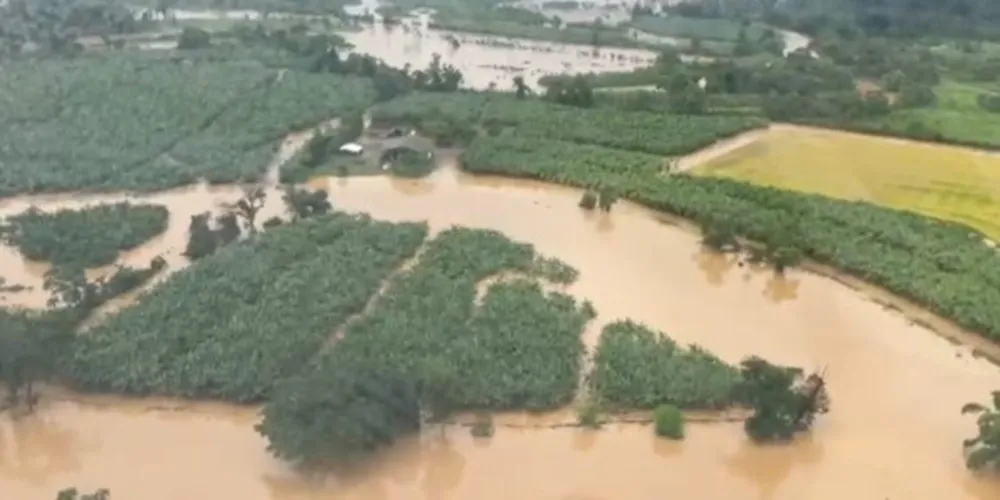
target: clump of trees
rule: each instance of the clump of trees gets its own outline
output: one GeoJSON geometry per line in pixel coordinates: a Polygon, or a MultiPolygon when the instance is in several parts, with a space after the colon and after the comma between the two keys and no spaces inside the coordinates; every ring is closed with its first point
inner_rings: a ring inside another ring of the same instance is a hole
{"type": "Polygon", "coordinates": [[[279,385],[271,402],[263,408],[263,421],[256,426],[257,431],[269,440],[268,449],[276,456],[296,464],[334,462],[357,460],[393,443],[401,437],[417,432],[421,427],[421,409],[417,391],[411,378],[386,366],[375,366],[362,362],[341,362],[317,367],[322,376],[303,376],[295,377],[279,385]]]}
{"type": "Polygon", "coordinates": [[[0,378],[7,391],[6,407],[15,407],[23,401],[27,404],[28,410],[32,409],[37,400],[37,396],[34,391],[34,385],[52,376],[56,368],[56,361],[71,338],[72,334],[63,318],[52,313],[46,314],[21,310],[0,309],[0,319],[3,327],[0,331],[0,378]]]}
{"type": "Polygon", "coordinates": [[[184,27],[178,39],[177,50],[192,50],[209,48],[211,45],[211,34],[206,30],[196,27],[184,27]]]}
{"type": "Polygon", "coordinates": [[[123,202],[114,204],[103,204],[76,210],[64,209],[53,212],[43,212],[34,208],[20,214],[9,217],[4,225],[0,226],[0,235],[7,244],[14,246],[28,259],[48,262],[56,266],[72,266],[84,268],[100,267],[114,262],[121,251],[133,249],[165,231],[169,221],[169,211],[165,206],[152,204],[134,204],[123,202]]]}
{"type": "Polygon", "coordinates": [[[728,217],[713,214],[704,218],[700,222],[702,233],[702,244],[711,249],[721,252],[738,252],[745,249],[751,262],[769,264],[779,273],[783,272],[788,268],[798,264],[806,257],[796,242],[796,234],[790,223],[775,232],[764,244],[752,243],[743,246],[739,240],[740,233],[737,226],[728,217]]]}
{"type": "Polygon", "coordinates": [[[822,375],[812,374],[804,378],[801,369],[774,365],[755,355],[741,361],[741,380],[734,388],[734,399],[753,409],[753,414],[745,423],[745,430],[750,437],[757,441],[788,441],[798,432],[809,430],[812,426],[817,415],[825,413],[829,410],[829,398],[822,375]]]}
{"type": "Polygon", "coordinates": [[[215,253],[218,249],[238,239],[241,234],[241,230],[236,216],[232,213],[226,213],[215,216],[214,221],[210,212],[206,212],[192,216],[188,229],[189,237],[184,253],[187,258],[193,261],[215,253]]]}
{"type": "Polygon", "coordinates": [[[261,186],[254,186],[243,189],[243,196],[234,203],[226,205],[227,210],[238,218],[243,220],[245,226],[251,236],[255,234],[257,230],[256,225],[256,219],[259,212],[263,207],[266,201],[266,190],[261,186]]]}
{"type": "Polygon", "coordinates": [[[996,113],[1000,113],[1000,94],[990,93],[984,93],[977,96],[977,103],[979,107],[990,112],[996,113]]]}
{"type": "Polygon", "coordinates": [[[113,275],[88,282],[82,267],[58,266],[51,269],[45,275],[44,289],[50,293],[49,309],[42,311],[0,308],[0,380],[7,391],[7,407],[14,407],[25,401],[30,412],[36,401],[35,384],[55,376],[59,371],[61,363],[72,344],[76,327],[95,310],[113,298],[137,288],[166,266],[166,261],[156,256],[147,268],[119,267],[113,275]]]}
{"type": "Polygon", "coordinates": [[[993,391],[992,396],[992,408],[976,403],[968,403],[962,409],[962,414],[974,414],[978,415],[977,421],[978,433],[976,437],[965,440],[962,445],[966,452],[966,464],[971,469],[989,469],[1000,470],[1000,391],[993,391]]]}
{"type": "Polygon", "coordinates": [[[616,191],[612,188],[608,186],[602,186],[595,189],[588,190],[584,192],[578,205],[583,209],[590,210],[597,208],[604,212],[609,212],[619,197],[616,191]]]}
{"type": "Polygon", "coordinates": [[[594,102],[594,94],[590,84],[584,76],[580,75],[567,78],[557,78],[552,80],[549,84],[543,97],[545,100],[560,104],[586,108],[593,106],[594,102]]]}
{"type": "Polygon", "coordinates": [[[292,215],[293,221],[305,219],[324,214],[332,210],[332,206],[329,200],[329,194],[324,190],[320,190],[310,191],[307,189],[292,187],[286,187],[283,193],[282,199],[287,209],[292,215]]]}

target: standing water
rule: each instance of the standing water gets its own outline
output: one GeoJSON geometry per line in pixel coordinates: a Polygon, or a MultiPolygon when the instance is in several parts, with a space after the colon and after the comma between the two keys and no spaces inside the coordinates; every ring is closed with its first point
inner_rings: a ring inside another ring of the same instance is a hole
{"type": "MultiPolygon", "coordinates": [[[[179,498],[238,498],[246,500],[367,499],[648,499],[659,498],[813,500],[873,499],[986,500],[1000,499],[1000,481],[971,474],[964,469],[960,442],[974,433],[974,422],[958,412],[964,402],[982,400],[1000,386],[1000,371],[996,367],[833,280],[792,269],[784,277],[738,265],[733,258],[702,251],[697,236],[666,217],[623,202],[609,214],[584,213],[577,207],[580,191],[537,183],[467,176],[447,167],[424,181],[383,178],[314,178],[312,187],[329,189],[338,208],[369,213],[385,220],[427,220],[435,231],[456,224],[500,230],[514,239],[534,243],[540,252],[562,259],[580,269],[580,280],[567,291],[592,301],[599,313],[596,327],[617,318],[632,318],[667,332],[680,342],[699,344],[733,362],[750,353],[813,370],[826,367],[833,411],[819,420],[813,432],[786,446],[756,446],[747,440],[739,423],[690,424],[686,441],[675,443],[654,439],[651,428],[633,425],[611,426],[603,430],[515,428],[507,425],[537,423],[537,417],[504,416],[492,440],[474,440],[465,428],[431,433],[403,442],[365,466],[339,476],[304,477],[267,455],[264,440],[253,431],[257,409],[214,404],[61,396],[47,397],[34,416],[0,417],[0,489],[4,498],[49,500],[62,487],[110,488],[117,499],[172,500],[179,498]]],[[[186,214],[238,196],[237,188],[223,187],[180,190],[143,196],[141,200],[168,204],[174,213],[186,214]]],[[[187,219],[177,216],[165,236],[140,250],[151,253],[184,246],[187,219]]],[[[36,201],[45,208],[56,201],[22,198],[4,204],[3,212],[36,201]]],[[[20,259],[4,258],[3,272],[23,272],[20,259]]],[[[584,341],[592,348],[599,328],[588,328],[584,341]]],[[[279,199],[272,193],[268,210],[278,212],[279,199]]]]}

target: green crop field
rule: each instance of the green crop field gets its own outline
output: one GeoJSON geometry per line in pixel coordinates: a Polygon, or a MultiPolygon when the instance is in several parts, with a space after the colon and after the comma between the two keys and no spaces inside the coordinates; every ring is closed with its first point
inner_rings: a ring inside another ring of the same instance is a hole
{"type": "Polygon", "coordinates": [[[162,189],[191,183],[203,178],[213,182],[232,182],[257,178],[263,173],[277,143],[288,133],[366,106],[375,95],[365,79],[273,70],[247,60],[224,62],[205,60],[183,63],[162,58],[96,55],[73,61],[18,62],[6,65],[0,77],[0,160],[5,174],[0,178],[0,196],[29,192],[80,190],[162,189]]]}

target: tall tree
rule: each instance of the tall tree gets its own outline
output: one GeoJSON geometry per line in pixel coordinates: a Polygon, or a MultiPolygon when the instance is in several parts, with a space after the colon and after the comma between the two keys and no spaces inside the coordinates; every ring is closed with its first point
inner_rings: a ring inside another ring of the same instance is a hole
{"type": "Polygon", "coordinates": [[[252,235],[256,233],[256,219],[259,212],[263,207],[266,201],[266,192],[262,186],[255,186],[243,189],[243,197],[233,204],[226,206],[233,214],[242,219],[247,227],[249,233],[252,235]]]}
{"type": "Polygon", "coordinates": [[[531,93],[531,89],[527,85],[524,80],[523,76],[515,76],[513,79],[513,85],[515,90],[515,94],[518,99],[522,99],[531,93]]]}

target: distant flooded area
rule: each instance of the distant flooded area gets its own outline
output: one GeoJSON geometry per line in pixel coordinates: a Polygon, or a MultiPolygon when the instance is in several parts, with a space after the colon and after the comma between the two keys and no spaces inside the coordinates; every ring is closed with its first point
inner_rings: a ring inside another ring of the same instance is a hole
{"type": "Polygon", "coordinates": [[[650,65],[655,59],[655,54],[647,50],[602,47],[598,49],[589,46],[565,44],[433,30],[423,32],[375,24],[357,32],[349,32],[342,35],[354,46],[356,51],[372,55],[395,67],[402,67],[407,64],[416,68],[424,67],[429,64],[434,54],[441,54],[442,63],[452,64],[464,74],[463,86],[478,89],[487,89],[493,86],[499,90],[511,90],[514,76],[522,76],[529,85],[536,86],[539,78],[548,74],[627,71],[650,65]]]}

